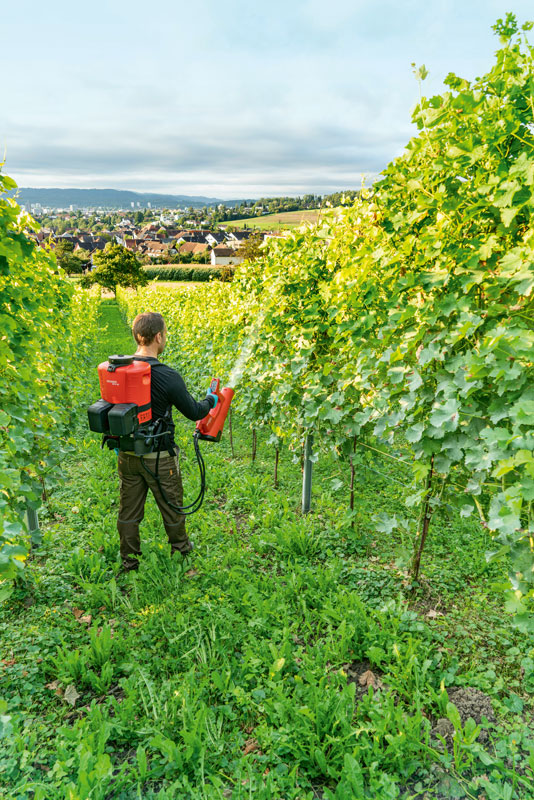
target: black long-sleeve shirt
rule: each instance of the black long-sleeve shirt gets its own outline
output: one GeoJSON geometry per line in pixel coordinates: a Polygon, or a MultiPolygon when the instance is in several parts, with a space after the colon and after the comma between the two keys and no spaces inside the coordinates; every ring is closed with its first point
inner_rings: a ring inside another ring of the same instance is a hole
{"type": "MultiPolygon", "coordinates": [[[[188,391],[185,383],[182,377],[177,371],[153,357],[135,356],[135,360],[143,361],[151,365],[151,403],[153,420],[163,417],[174,407],[189,420],[196,421],[204,418],[210,411],[212,404],[209,399],[204,399],[200,402],[196,401],[188,391]]],[[[166,447],[170,437],[170,443],[174,446],[174,423],[172,419],[172,414],[169,414],[169,438],[165,437],[166,447]]]]}

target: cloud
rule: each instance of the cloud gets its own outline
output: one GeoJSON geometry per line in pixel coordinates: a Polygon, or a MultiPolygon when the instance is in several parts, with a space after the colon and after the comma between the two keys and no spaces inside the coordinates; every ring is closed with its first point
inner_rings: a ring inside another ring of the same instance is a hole
{"type": "Polygon", "coordinates": [[[7,143],[6,171],[22,185],[45,185],[54,176],[52,183],[84,187],[95,185],[172,191],[178,193],[193,190],[192,194],[222,192],[223,196],[249,196],[253,186],[262,195],[268,190],[262,186],[300,192],[347,188],[359,183],[361,174],[376,175],[399,152],[409,137],[409,130],[374,129],[364,124],[358,128],[326,123],[311,125],[289,123],[282,125],[274,129],[251,121],[235,128],[228,122],[193,135],[186,127],[181,131],[154,131],[138,136],[130,134],[109,136],[105,130],[91,131],[82,138],[76,138],[56,126],[36,134],[18,129],[7,143]]]}

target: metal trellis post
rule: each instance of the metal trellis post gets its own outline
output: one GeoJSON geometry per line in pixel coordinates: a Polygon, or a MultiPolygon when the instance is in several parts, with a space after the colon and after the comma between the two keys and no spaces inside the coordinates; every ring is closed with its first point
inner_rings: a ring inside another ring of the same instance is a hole
{"type": "Polygon", "coordinates": [[[313,464],[311,459],[313,448],[313,434],[308,434],[305,440],[304,453],[303,475],[302,494],[302,513],[308,513],[311,508],[312,471],[313,464]]]}

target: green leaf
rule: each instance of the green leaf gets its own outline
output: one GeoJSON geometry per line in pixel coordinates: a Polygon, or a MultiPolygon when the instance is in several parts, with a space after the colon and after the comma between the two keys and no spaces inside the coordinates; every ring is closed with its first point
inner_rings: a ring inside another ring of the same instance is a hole
{"type": "Polygon", "coordinates": [[[424,423],[417,423],[413,425],[406,429],[405,436],[408,442],[415,443],[421,440],[422,435],[424,431],[424,423]]]}
{"type": "Polygon", "coordinates": [[[426,478],[430,470],[430,466],[427,462],[414,461],[412,465],[412,469],[414,474],[415,480],[420,481],[424,481],[426,478]]]}
{"type": "Polygon", "coordinates": [[[434,406],[429,418],[430,423],[437,428],[442,428],[446,431],[454,431],[458,427],[459,417],[458,411],[459,407],[456,399],[452,398],[445,403],[446,404],[434,406]]]}
{"type": "Polygon", "coordinates": [[[417,69],[415,63],[412,63],[412,68],[417,80],[424,81],[428,75],[428,71],[424,65],[419,66],[417,69]]]}
{"type": "Polygon", "coordinates": [[[461,719],[458,710],[454,704],[448,701],[446,708],[446,713],[447,717],[454,727],[456,731],[461,731],[462,727],[461,719]]]}
{"type": "Polygon", "coordinates": [[[315,761],[324,775],[328,775],[328,766],[327,761],[323,752],[323,751],[318,748],[316,748],[314,752],[315,761]]]}
{"type": "Polygon", "coordinates": [[[505,208],[501,209],[500,215],[504,226],[508,228],[513,220],[517,215],[519,211],[519,207],[514,207],[510,208],[505,208]]]}
{"type": "Polygon", "coordinates": [[[13,179],[6,175],[2,175],[1,180],[4,190],[8,191],[17,188],[17,184],[13,179]]]}
{"type": "Polygon", "coordinates": [[[509,591],[506,594],[505,610],[509,613],[516,614],[520,614],[524,615],[526,611],[526,607],[522,599],[522,596],[520,592],[509,591]]]}
{"type": "Polygon", "coordinates": [[[513,626],[517,628],[524,633],[531,635],[534,634],[534,614],[530,613],[525,613],[520,611],[512,620],[513,626]]]}
{"type": "Polygon", "coordinates": [[[443,475],[448,474],[452,463],[450,458],[442,454],[435,455],[434,466],[437,473],[443,475]]]}
{"type": "Polygon", "coordinates": [[[10,581],[4,581],[0,583],[0,604],[6,600],[10,598],[13,593],[14,589],[14,584],[10,581]]]}
{"type": "Polygon", "coordinates": [[[396,516],[391,516],[384,512],[374,515],[373,520],[376,531],[383,532],[389,534],[398,527],[398,522],[396,516]]]}

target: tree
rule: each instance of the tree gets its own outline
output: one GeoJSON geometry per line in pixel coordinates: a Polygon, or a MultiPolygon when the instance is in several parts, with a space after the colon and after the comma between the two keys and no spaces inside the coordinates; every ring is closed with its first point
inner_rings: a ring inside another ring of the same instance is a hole
{"type": "Polygon", "coordinates": [[[67,240],[62,240],[57,243],[55,250],[56,258],[61,267],[61,259],[68,253],[72,253],[74,249],[74,242],[67,240]]]}
{"type": "Polygon", "coordinates": [[[67,253],[61,266],[68,274],[81,274],[90,266],[90,258],[86,252],[82,250],[73,253],[67,253]]]}
{"type": "Polygon", "coordinates": [[[260,233],[256,233],[244,240],[241,244],[237,251],[237,255],[248,261],[252,261],[258,259],[264,254],[261,246],[263,241],[263,237],[260,233]]]}
{"type": "Polygon", "coordinates": [[[56,246],[54,251],[58,265],[68,274],[81,274],[89,263],[89,257],[85,252],[81,251],[75,254],[73,251],[74,247],[73,242],[66,240],[61,240],[56,246]]]}
{"type": "Polygon", "coordinates": [[[89,286],[96,283],[115,292],[118,285],[119,286],[136,288],[148,284],[148,278],[141,265],[135,255],[119,244],[108,243],[103,251],[96,251],[93,256],[93,262],[96,268],[82,279],[82,286],[89,286]]]}

